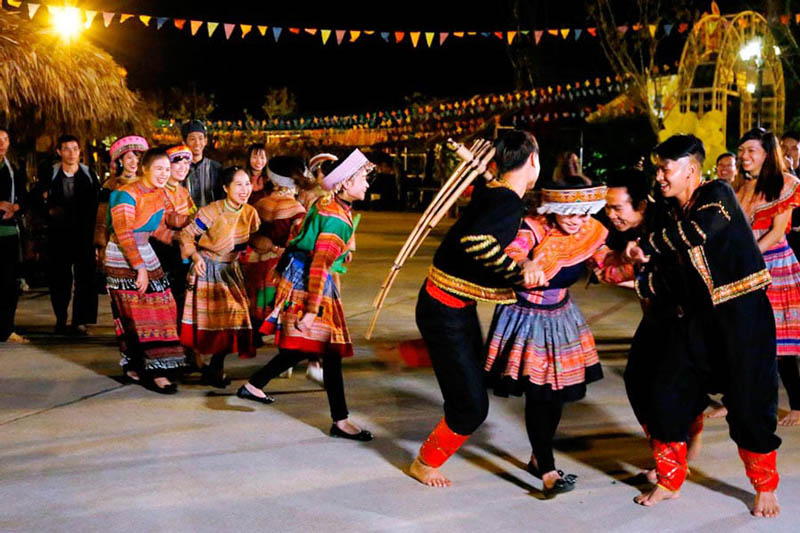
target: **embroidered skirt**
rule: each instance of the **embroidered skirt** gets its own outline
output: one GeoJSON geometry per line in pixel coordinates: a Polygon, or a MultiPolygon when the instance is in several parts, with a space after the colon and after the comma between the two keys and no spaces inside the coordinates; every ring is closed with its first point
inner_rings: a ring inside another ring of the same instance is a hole
{"type": "Polygon", "coordinates": [[[185,366],[185,354],[178,337],[176,304],[171,292],[170,285],[151,246],[145,239],[137,238],[138,248],[148,272],[149,282],[144,296],[138,293],[136,285],[137,271],[131,269],[117,243],[110,242],[106,245],[104,268],[116,335],[121,354],[121,364],[140,371],[162,371],[175,369],[185,366]]]}
{"type": "Polygon", "coordinates": [[[516,304],[496,306],[489,336],[488,354],[484,365],[488,385],[500,396],[531,394],[540,395],[545,400],[557,395],[563,401],[575,401],[585,396],[586,384],[599,380],[603,375],[593,337],[580,310],[572,303],[568,294],[559,302],[552,305],[539,305],[520,300],[516,304]]]}
{"type": "Polygon", "coordinates": [[[339,291],[330,272],[325,282],[322,301],[317,318],[308,334],[301,333],[294,325],[303,317],[307,295],[307,282],[310,263],[310,258],[301,252],[291,251],[284,269],[278,283],[275,301],[275,307],[261,328],[263,334],[275,334],[275,341],[279,348],[302,351],[308,353],[325,355],[329,354],[348,357],[353,355],[353,348],[346,322],[339,291]]]}
{"type": "Polygon", "coordinates": [[[244,279],[238,261],[222,262],[201,252],[207,269],[203,276],[197,276],[192,268],[187,279],[186,299],[181,324],[180,342],[200,354],[238,353],[243,357],[251,357],[255,355],[252,326],[249,315],[249,306],[244,279]]]}
{"type": "Polygon", "coordinates": [[[274,304],[277,284],[280,279],[276,270],[280,256],[271,252],[261,254],[250,248],[240,255],[240,262],[246,284],[251,319],[254,330],[258,330],[272,311],[274,304]]]}
{"type": "Polygon", "coordinates": [[[784,238],[764,254],[764,259],[773,281],[766,292],[772,306],[775,317],[777,340],[777,356],[800,356],[800,264],[784,238]]]}

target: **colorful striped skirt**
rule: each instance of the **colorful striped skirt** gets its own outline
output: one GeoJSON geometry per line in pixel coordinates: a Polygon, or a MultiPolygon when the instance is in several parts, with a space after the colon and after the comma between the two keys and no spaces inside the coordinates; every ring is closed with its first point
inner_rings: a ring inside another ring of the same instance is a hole
{"type": "Polygon", "coordinates": [[[586,384],[599,380],[603,375],[593,337],[580,310],[572,302],[567,293],[561,301],[552,305],[536,305],[520,299],[516,304],[496,306],[489,334],[488,352],[484,367],[488,385],[500,396],[531,394],[541,395],[544,400],[557,395],[562,401],[575,401],[585,396],[586,384]]]}
{"type": "Polygon", "coordinates": [[[271,252],[261,254],[248,247],[247,251],[240,254],[240,262],[246,284],[251,319],[254,330],[258,330],[272,311],[275,301],[276,289],[279,279],[276,269],[281,256],[271,252]]]}
{"type": "Polygon", "coordinates": [[[766,292],[772,306],[776,321],[777,351],[777,356],[800,356],[800,264],[784,238],[764,254],[764,259],[773,281],[766,292]]]}
{"type": "Polygon", "coordinates": [[[249,315],[249,304],[244,280],[238,260],[223,262],[201,251],[207,269],[203,276],[197,276],[192,268],[187,279],[186,299],[182,318],[180,339],[182,344],[200,354],[238,353],[243,357],[252,357],[256,354],[253,339],[253,332],[249,315]]]}
{"type": "Polygon", "coordinates": [[[152,248],[146,239],[147,234],[135,234],[139,250],[148,272],[149,282],[144,296],[138,293],[136,284],[137,272],[130,267],[118,245],[112,241],[108,243],[105,251],[104,268],[114,324],[121,355],[121,364],[137,371],[167,371],[185,366],[185,355],[177,334],[177,315],[176,304],[171,292],[169,283],[152,248]]]}
{"type": "Polygon", "coordinates": [[[322,303],[317,318],[308,334],[301,333],[294,325],[303,317],[307,295],[307,283],[310,257],[299,251],[287,251],[287,264],[278,283],[274,309],[261,328],[263,334],[275,334],[275,341],[279,348],[323,355],[338,355],[342,357],[353,356],[353,348],[342,305],[339,290],[330,272],[324,284],[322,303]]]}

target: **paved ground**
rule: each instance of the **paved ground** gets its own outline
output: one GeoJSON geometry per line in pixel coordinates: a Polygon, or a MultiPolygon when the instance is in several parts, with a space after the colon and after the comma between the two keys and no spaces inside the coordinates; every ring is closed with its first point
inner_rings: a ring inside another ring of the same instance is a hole
{"type": "MultiPolygon", "coordinates": [[[[324,392],[297,372],[292,379],[276,380],[268,387],[278,401],[265,407],[234,397],[237,381],[226,391],[212,391],[190,380],[176,397],[161,397],[136,386],[122,386],[113,378],[119,374],[106,297],[101,298],[102,317],[91,338],[81,341],[48,336],[53,321],[46,293],[32,292],[21,301],[17,324],[35,341],[28,346],[0,346],[0,531],[219,531],[242,530],[305,531],[355,530],[462,531],[797,531],[800,527],[800,429],[779,429],[784,442],[780,452],[782,517],[771,521],[752,519],[747,512],[753,494],[723,420],[707,423],[705,446],[679,499],[648,510],[631,503],[643,486],[635,474],[650,463],[649,452],[628,406],[621,378],[625,349],[640,314],[632,293],[618,288],[576,286],[573,291],[597,338],[607,378],[591,387],[586,400],[567,406],[556,441],[558,468],[580,475],[578,489],[548,502],[542,499],[540,484],[523,470],[529,454],[520,400],[493,398],[489,420],[445,467],[455,486],[448,489],[426,489],[402,473],[441,414],[441,398],[430,369],[405,369],[397,355],[397,343],[419,337],[412,320],[415,297],[436,242],[435,236],[403,270],[391,294],[372,342],[363,341],[373,296],[416,216],[367,213],[359,228],[359,250],[350,272],[343,279],[345,305],[357,345],[356,356],[344,369],[352,418],[377,434],[375,442],[359,444],[330,439],[326,433],[330,423],[324,392]]],[[[231,360],[229,375],[241,381],[275,352],[267,349],[252,361],[231,360]]],[[[485,323],[492,308],[480,308],[485,323]]]]}

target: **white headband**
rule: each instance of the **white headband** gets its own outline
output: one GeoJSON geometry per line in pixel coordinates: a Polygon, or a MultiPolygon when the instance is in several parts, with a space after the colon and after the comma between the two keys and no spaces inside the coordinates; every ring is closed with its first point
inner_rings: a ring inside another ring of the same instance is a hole
{"type": "Polygon", "coordinates": [[[292,178],[280,175],[275,173],[268,168],[267,169],[267,176],[270,181],[275,185],[280,188],[291,189],[297,191],[297,186],[295,182],[292,178]]]}
{"type": "Polygon", "coordinates": [[[322,187],[329,191],[333,190],[337,185],[351,178],[361,171],[363,171],[367,174],[375,168],[375,165],[368,160],[360,150],[356,149],[345,159],[329,174],[322,179],[322,187]]]}

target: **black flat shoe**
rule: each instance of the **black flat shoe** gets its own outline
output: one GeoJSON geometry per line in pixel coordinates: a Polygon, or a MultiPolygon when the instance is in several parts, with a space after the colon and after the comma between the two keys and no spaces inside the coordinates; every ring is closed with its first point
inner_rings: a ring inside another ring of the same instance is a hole
{"type": "Polygon", "coordinates": [[[365,442],[373,440],[374,437],[371,432],[366,430],[362,430],[356,434],[350,434],[342,430],[334,423],[331,427],[329,434],[332,437],[337,438],[341,438],[358,441],[365,442]]]}
{"type": "Polygon", "coordinates": [[[577,476],[572,474],[565,474],[560,470],[558,470],[559,475],[562,476],[560,479],[556,480],[555,484],[550,488],[543,487],[542,493],[544,493],[545,497],[549,499],[554,497],[559,494],[566,493],[574,490],[577,476]]]}
{"type": "Polygon", "coordinates": [[[270,404],[274,402],[274,398],[270,395],[266,393],[265,397],[259,397],[250,392],[245,386],[241,386],[236,392],[236,396],[240,398],[264,404],[270,404]]]}
{"type": "Polygon", "coordinates": [[[142,386],[148,390],[161,394],[166,395],[172,395],[178,393],[178,388],[176,383],[171,383],[168,385],[163,387],[159,387],[153,380],[146,380],[141,381],[142,386]]]}
{"type": "Polygon", "coordinates": [[[231,381],[229,377],[224,374],[220,375],[213,374],[208,370],[209,366],[204,366],[202,369],[202,377],[201,382],[206,385],[209,385],[213,387],[223,389],[230,385],[231,381]]]}

